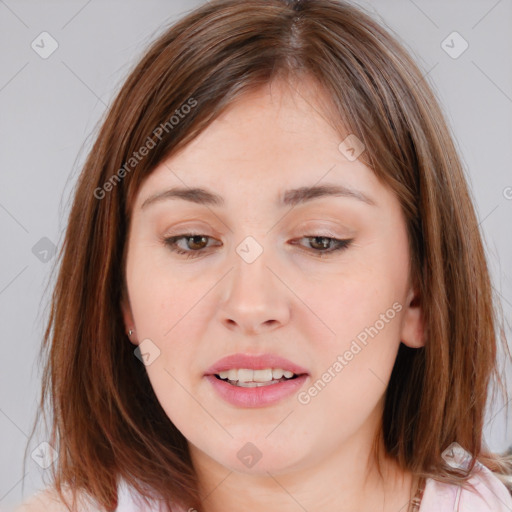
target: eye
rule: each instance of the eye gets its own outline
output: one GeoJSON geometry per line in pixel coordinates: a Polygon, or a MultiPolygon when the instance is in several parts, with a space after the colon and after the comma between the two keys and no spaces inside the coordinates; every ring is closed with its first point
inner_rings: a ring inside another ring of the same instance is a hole
{"type": "Polygon", "coordinates": [[[309,235],[298,240],[304,240],[304,239],[312,241],[309,245],[312,247],[315,254],[314,255],[319,257],[323,257],[332,253],[343,250],[348,248],[353,241],[353,239],[339,239],[331,237],[320,235],[309,235]]]}
{"type": "MultiPolygon", "coordinates": [[[[171,251],[189,258],[193,258],[201,256],[208,247],[208,240],[213,239],[206,235],[198,233],[187,233],[169,237],[163,238],[163,242],[171,251]],[[185,247],[178,245],[182,240],[184,243],[185,247]]],[[[340,239],[319,235],[308,235],[298,240],[310,240],[311,250],[307,251],[318,257],[324,257],[332,253],[343,250],[348,248],[354,239],[340,239]]],[[[294,243],[293,245],[302,245],[294,243]]]]}
{"type": "Polygon", "coordinates": [[[206,235],[195,233],[187,233],[165,238],[163,240],[164,244],[169,247],[171,251],[189,258],[193,258],[201,255],[207,244],[207,240],[212,238],[206,235]],[[177,244],[183,239],[185,241],[185,245],[191,250],[184,249],[177,244]]]}

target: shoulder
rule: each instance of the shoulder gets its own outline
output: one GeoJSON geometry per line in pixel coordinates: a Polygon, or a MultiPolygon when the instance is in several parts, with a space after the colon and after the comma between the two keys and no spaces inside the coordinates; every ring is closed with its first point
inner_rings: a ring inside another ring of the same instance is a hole
{"type": "MultiPolygon", "coordinates": [[[[23,502],[14,512],[70,512],[70,510],[58,495],[55,489],[51,488],[46,488],[30,497],[27,501],[23,502]]],[[[118,486],[118,505],[115,512],[139,512],[143,510],[147,512],[159,512],[162,510],[158,503],[153,503],[150,508],[142,501],[142,497],[130,486],[122,479],[118,486]]],[[[77,507],[71,510],[71,512],[98,512],[99,509],[92,502],[81,495],[79,495],[77,507]]],[[[176,511],[181,512],[184,510],[176,505],[176,511]]],[[[66,499],[69,495],[69,501],[71,502],[70,493],[65,493],[66,499]]]]}
{"type": "MultiPolygon", "coordinates": [[[[47,488],[38,492],[25,501],[14,510],[14,512],[70,512],[70,510],[66,504],[62,501],[55,489],[51,488],[47,488]]],[[[79,502],[72,512],[90,512],[96,510],[84,499],[79,497],[79,502]]]]}
{"type": "Polygon", "coordinates": [[[474,490],[430,479],[427,480],[421,505],[420,512],[451,512],[460,510],[466,512],[510,512],[512,508],[512,496],[503,482],[485,466],[478,462],[474,467],[472,475],[467,482],[473,486],[474,490]]]}
{"type": "MultiPolygon", "coordinates": [[[[125,480],[121,480],[118,485],[118,507],[116,512],[163,512],[168,510],[163,504],[149,499],[149,505],[143,501],[142,497],[135,488],[128,484],[125,480]]],[[[178,512],[184,512],[184,509],[180,507],[177,503],[172,505],[172,510],[178,512]]]]}
{"type": "Polygon", "coordinates": [[[49,489],[45,489],[36,493],[16,508],[14,512],[69,512],[67,508],[54,491],[49,489]]]}

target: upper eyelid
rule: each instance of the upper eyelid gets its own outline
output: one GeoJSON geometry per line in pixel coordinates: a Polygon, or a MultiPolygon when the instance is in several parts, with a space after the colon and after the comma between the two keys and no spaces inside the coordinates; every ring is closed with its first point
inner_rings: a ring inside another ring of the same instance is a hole
{"type": "MultiPolygon", "coordinates": [[[[337,226],[337,228],[332,228],[328,226],[313,226],[305,225],[307,226],[295,227],[290,231],[303,232],[307,232],[301,236],[323,236],[337,238],[353,236],[353,229],[343,226],[337,226]],[[345,231],[346,235],[333,233],[336,229],[345,231]]],[[[207,234],[213,230],[206,228],[189,228],[185,227],[179,228],[170,233],[163,235],[167,237],[186,236],[207,236],[211,238],[215,238],[215,235],[207,234]]]]}
{"type": "MultiPolygon", "coordinates": [[[[184,238],[188,238],[200,236],[216,240],[215,236],[204,233],[196,232],[185,232],[176,234],[165,235],[161,238],[164,240],[179,240],[184,238]]],[[[329,238],[342,241],[347,240],[351,240],[354,238],[351,236],[339,236],[333,233],[329,233],[327,234],[319,232],[319,233],[304,234],[293,238],[295,240],[299,240],[303,238],[311,238],[318,237],[329,238]]]]}

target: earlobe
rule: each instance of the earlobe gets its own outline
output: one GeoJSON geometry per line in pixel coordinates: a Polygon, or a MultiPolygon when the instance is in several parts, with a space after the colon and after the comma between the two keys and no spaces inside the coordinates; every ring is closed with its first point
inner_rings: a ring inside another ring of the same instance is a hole
{"type": "Polygon", "coordinates": [[[125,330],[129,339],[134,345],[138,345],[136,340],[136,336],[133,317],[129,304],[127,300],[123,298],[121,302],[121,307],[124,323],[125,330]]]}
{"type": "Polygon", "coordinates": [[[411,288],[406,302],[406,306],[402,322],[401,341],[410,348],[420,348],[424,346],[425,342],[424,331],[423,312],[420,297],[416,290],[411,288]]]}

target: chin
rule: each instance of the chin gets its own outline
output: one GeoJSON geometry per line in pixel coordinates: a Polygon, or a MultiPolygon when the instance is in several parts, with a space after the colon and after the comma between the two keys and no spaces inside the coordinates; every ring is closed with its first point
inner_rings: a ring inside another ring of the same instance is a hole
{"type": "Polygon", "coordinates": [[[288,445],[281,439],[270,440],[264,438],[269,432],[265,432],[261,437],[251,440],[246,435],[244,440],[230,440],[226,449],[223,453],[219,453],[218,461],[231,470],[242,473],[263,476],[268,476],[268,473],[275,474],[285,473],[301,466],[306,454],[302,452],[303,448],[288,445]],[[225,459],[228,452],[230,457],[225,459]]]}

